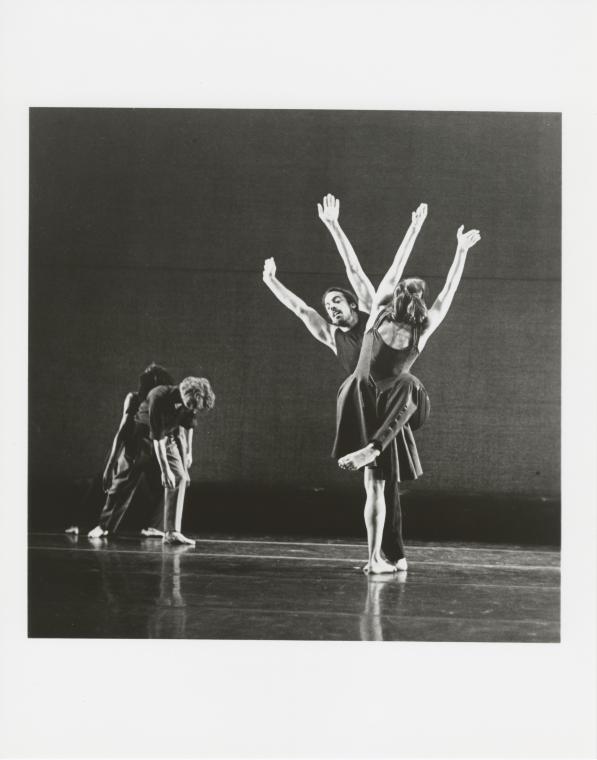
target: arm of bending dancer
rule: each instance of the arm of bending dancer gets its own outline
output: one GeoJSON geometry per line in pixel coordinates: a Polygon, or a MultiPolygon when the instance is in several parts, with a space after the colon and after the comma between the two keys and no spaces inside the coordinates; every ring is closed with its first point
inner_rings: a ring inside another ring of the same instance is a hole
{"type": "Polygon", "coordinates": [[[153,440],[154,448],[160,469],[162,485],[166,488],[172,489],[176,487],[176,482],[173,474],[168,462],[166,450],[166,445],[167,437],[157,440],[153,440]]]}
{"type": "Polygon", "coordinates": [[[445,317],[451,305],[462,276],[466,260],[468,250],[479,241],[481,237],[478,230],[471,230],[465,233],[462,225],[457,232],[458,243],[454,259],[448,274],[445,285],[428,312],[428,324],[419,339],[419,350],[422,350],[428,339],[439,326],[445,317]]]}
{"type": "Polygon", "coordinates": [[[371,282],[363,270],[355,251],[339,223],[339,214],[340,200],[329,194],[323,198],[322,204],[317,203],[319,217],[330,232],[345,266],[348,279],[358,299],[358,307],[362,312],[370,313],[372,307],[375,290],[371,282]]]}
{"type": "Polygon", "coordinates": [[[191,469],[193,458],[192,454],[193,434],[193,428],[186,429],[184,427],[182,433],[185,437],[185,461],[184,463],[187,470],[191,469]]]}
{"type": "Polygon", "coordinates": [[[280,282],[276,276],[276,266],[273,257],[265,261],[263,273],[263,281],[281,303],[302,320],[309,331],[316,339],[323,343],[336,353],[333,327],[319,314],[280,282]]]}
{"type": "Polygon", "coordinates": [[[129,408],[134,394],[130,393],[126,396],[123,408],[123,412],[119,427],[113,441],[112,445],[104,471],[102,481],[103,490],[107,492],[111,484],[113,475],[113,471],[120,453],[124,444],[124,433],[125,429],[130,422],[130,415],[129,408]]]}
{"type": "Polygon", "coordinates": [[[395,289],[401,277],[416,240],[427,215],[427,204],[422,203],[412,215],[412,221],[399,247],[392,264],[377,289],[374,299],[370,317],[367,326],[367,330],[373,324],[379,313],[392,297],[395,289]]]}

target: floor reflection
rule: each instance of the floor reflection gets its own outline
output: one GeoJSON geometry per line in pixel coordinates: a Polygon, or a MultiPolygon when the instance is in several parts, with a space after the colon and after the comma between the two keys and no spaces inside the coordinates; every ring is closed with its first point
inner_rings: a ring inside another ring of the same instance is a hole
{"type": "Polygon", "coordinates": [[[186,634],[187,614],[186,604],[183,596],[181,566],[181,555],[194,548],[189,546],[174,546],[162,545],[162,553],[159,595],[155,602],[155,608],[148,621],[148,638],[184,638],[186,634]]]}
{"type": "Polygon", "coordinates": [[[354,546],[319,542],[275,542],[268,538],[237,541],[219,537],[202,539],[195,548],[163,546],[160,540],[125,535],[117,538],[89,540],[87,536],[34,534],[30,537],[28,631],[30,637],[106,638],[331,640],[394,641],[559,641],[559,553],[549,550],[530,550],[507,547],[471,547],[464,553],[460,547],[429,545],[413,548],[413,571],[389,575],[365,575],[356,571],[354,546]],[[445,563],[452,569],[447,576],[445,563]]]}
{"type": "MultiPolygon", "coordinates": [[[[384,641],[384,616],[394,615],[399,608],[406,588],[407,572],[389,574],[370,574],[366,576],[366,594],[364,610],[360,617],[360,637],[362,641],[384,641]]],[[[393,628],[391,640],[397,640],[396,633],[393,628]]]]}

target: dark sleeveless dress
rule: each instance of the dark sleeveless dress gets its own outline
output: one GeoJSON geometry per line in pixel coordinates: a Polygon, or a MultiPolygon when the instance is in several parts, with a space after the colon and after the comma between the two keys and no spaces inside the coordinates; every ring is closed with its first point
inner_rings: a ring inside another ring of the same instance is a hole
{"type": "Polygon", "coordinates": [[[339,458],[374,442],[381,451],[375,465],[381,468],[386,479],[395,477],[397,481],[413,480],[423,474],[412,430],[418,429],[427,419],[430,409],[429,398],[421,382],[409,371],[419,354],[418,345],[419,329],[413,328],[411,344],[403,349],[395,349],[383,341],[378,328],[389,316],[388,311],[383,311],[371,329],[365,333],[357,366],[352,375],[347,378],[339,390],[337,402],[337,427],[332,456],[339,458]]]}

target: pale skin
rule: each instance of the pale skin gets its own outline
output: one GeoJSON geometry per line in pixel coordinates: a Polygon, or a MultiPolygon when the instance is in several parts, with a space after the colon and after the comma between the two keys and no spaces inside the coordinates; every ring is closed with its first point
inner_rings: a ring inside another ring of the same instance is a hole
{"type": "Polygon", "coordinates": [[[319,218],[329,231],[345,266],[347,277],[358,300],[358,306],[359,310],[369,314],[371,310],[375,291],[374,287],[362,267],[352,245],[339,224],[340,200],[328,193],[321,202],[317,204],[319,218]]]}
{"type": "MultiPolygon", "coordinates": [[[[367,499],[365,509],[365,520],[367,528],[369,553],[369,561],[365,567],[365,571],[375,573],[391,572],[395,569],[406,569],[406,561],[403,567],[395,568],[384,560],[381,554],[381,543],[386,509],[384,495],[385,482],[375,469],[365,469],[365,476],[367,499]]],[[[443,289],[428,311],[428,324],[419,337],[419,351],[422,351],[428,340],[444,319],[451,305],[463,273],[468,250],[480,240],[479,230],[471,230],[465,233],[462,225],[457,232],[457,250],[443,289]]],[[[376,294],[372,311],[366,329],[370,329],[381,312],[386,306],[401,278],[402,270],[391,267],[376,294]]],[[[382,339],[394,348],[400,349],[409,345],[411,336],[410,327],[393,323],[389,320],[381,324],[379,330],[382,339]]],[[[338,463],[341,468],[349,470],[357,470],[373,463],[379,454],[378,450],[372,443],[341,458],[338,463]]]]}

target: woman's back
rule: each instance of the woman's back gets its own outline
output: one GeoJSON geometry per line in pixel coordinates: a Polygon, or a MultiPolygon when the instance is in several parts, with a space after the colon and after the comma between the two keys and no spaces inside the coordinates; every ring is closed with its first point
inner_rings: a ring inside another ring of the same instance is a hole
{"type": "Polygon", "coordinates": [[[363,340],[363,347],[357,371],[361,376],[365,375],[377,382],[389,378],[408,373],[419,355],[418,342],[420,331],[419,326],[412,326],[395,322],[387,311],[383,311],[379,316],[372,327],[366,333],[363,340]]]}

